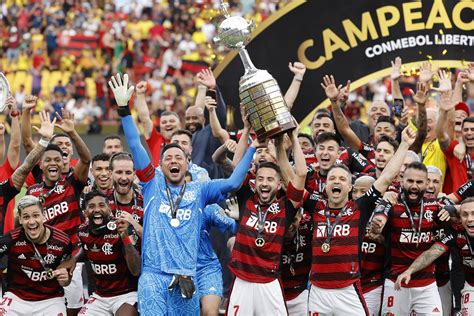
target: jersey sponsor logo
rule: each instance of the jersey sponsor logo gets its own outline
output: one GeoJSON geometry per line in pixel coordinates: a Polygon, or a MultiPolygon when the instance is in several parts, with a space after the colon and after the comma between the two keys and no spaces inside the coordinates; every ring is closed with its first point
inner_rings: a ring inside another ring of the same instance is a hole
{"type": "Polygon", "coordinates": [[[104,243],[102,247],[102,251],[103,251],[105,255],[112,255],[113,253],[113,248],[112,244],[105,242],[107,243],[104,243]]]}
{"type": "MultiPolygon", "coordinates": [[[[278,224],[276,223],[278,222],[269,221],[265,221],[264,229],[265,233],[272,233],[272,234],[276,233],[278,224]]],[[[256,216],[252,215],[247,219],[246,226],[254,228],[256,230],[258,230],[258,219],[256,216]]]]}
{"type": "Polygon", "coordinates": [[[288,256],[287,254],[282,255],[282,264],[287,265],[293,263],[291,262],[297,263],[302,262],[304,259],[304,253],[296,253],[296,254],[288,256]]]}
{"type": "Polygon", "coordinates": [[[29,194],[35,193],[37,192],[41,192],[43,188],[40,186],[39,187],[31,188],[29,192],[29,194]]]}
{"type": "MultiPolygon", "coordinates": [[[[334,227],[334,229],[332,237],[336,237],[349,236],[350,234],[350,225],[348,224],[339,224],[334,227]]],[[[316,232],[316,237],[319,238],[323,238],[327,237],[326,233],[327,229],[326,223],[318,226],[316,232]]]]}
{"type": "Polygon", "coordinates": [[[464,194],[466,190],[467,190],[472,186],[472,182],[470,181],[468,182],[459,189],[458,194],[460,195],[464,194]]]}
{"type": "Polygon", "coordinates": [[[358,161],[361,166],[365,167],[367,165],[367,161],[364,159],[362,157],[359,153],[353,152],[351,156],[358,161]]]}
{"type": "Polygon", "coordinates": [[[89,236],[89,232],[79,231],[78,234],[80,237],[88,237],[89,236]]]}
{"type": "Polygon", "coordinates": [[[377,245],[376,243],[368,242],[362,242],[361,249],[362,252],[365,253],[375,253],[377,245]]]}
{"type": "Polygon", "coordinates": [[[63,251],[63,247],[62,247],[55,245],[48,245],[47,248],[49,250],[59,251],[63,251]]]}
{"type": "MultiPolygon", "coordinates": [[[[178,209],[176,212],[176,218],[180,220],[181,221],[187,221],[191,219],[192,211],[191,209],[178,209]]],[[[159,212],[162,213],[167,214],[171,219],[170,206],[165,204],[161,204],[159,208],[159,212]]]]}
{"type": "Polygon", "coordinates": [[[115,239],[119,238],[119,235],[117,234],[106,234],[102,237],[105,239],[115,239]]]}
{"type": "Polygon", "coordinates": [[[321,194],[317,192],[314,192],[310,195],[309,199],[314,200],[320,200],[322,199],[321,194]]]}
{"type": "Polygon", "coordinates": [[[97,264],[91,263],[92,268],[95,274],[102,275],[108,275],[117,273],[117,269],[116,264],[97,264]]]}
{"type": "Polygon", "coordinates": [[[418,233],[411,231],[402,231],[400,235],[400,243],[429,243],[431,242],[433,237],[432,232],[428,231],[429,232],[422,232],[418,233]]]}
{"type": "Polygon", "coordinates": [[[31,280],[35,282],[47,281],[47,271],[33,271],[31,268],[23,266],[22,265],[21,269],[28,277],[31,280]]]}
{"type": "Polygon", "coordinates": [[[452,240],[454,239],[454,236],[450,234],[451,235],[446,235],[439,241],[442,243],[446,245],[447,244],[452,240]]]}
{"type": "Polygon", "coordinates": [[[65,201],[64,201],[47,208],[44,212],[44,216],[45,216],[47,221],[48,221],[56,217],[66,213],[69,211],[69,207],[67,202],[65,201]]]}
{"type": "Polygon", "coordinates": [[[27,242],[25,241],[17,241],[15,244],[15,246],[26,246],[27,244],[27,242]]]}
{"type": "Polygon", "coordinates": [[[16,258],[26,260],[26,256],[22,253],[23,254],[21,254],[16,258]]]}

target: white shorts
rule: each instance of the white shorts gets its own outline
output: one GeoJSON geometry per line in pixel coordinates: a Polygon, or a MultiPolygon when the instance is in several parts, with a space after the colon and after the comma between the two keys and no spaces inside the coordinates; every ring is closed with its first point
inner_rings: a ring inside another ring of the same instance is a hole
{"type": "Polygon", "coordinates": [[[464,287],[461,292],[462,297],[461,302],[461,307],[462,315],[474,315],[474,287],[465,282],[464,287]]]}
{"type": "Polygon", "coordinates": [[[288,314],[291,316],[307,316],[308,312],[308,303],[309,291],[305,290],[298,295],[298,296],[291,300],[286,301],[287,308],[288,310],[288,314]]]}
{"type": "Polygon", "coordinates": [[[363,294],[369,313],[370,316],[377,316],[379,315],[382,301],[383,291],[383,287],[381,284],[380,286],[368,292],[363,294]]]}
{"type": "Polygon", "coordinates": [[[451,314],[452,307],[453,301],[453,296],[451,288],[451,284],[452,283],[448,282],[443,286],[438,288],[438,290],[440,297],[443,310],[443,316],[450,316],[451,314]]]}
{"type": "Polygon", "coordinates": [[[415,312],[417,316],[424,315],[442,315],[442,306],[437,286],[435,282],[429,285],[421,287],[404,288],[403,286],[398,292],[394,288],[394,282],[388,279],[385,280],[383,303],[382,306],[382,315],[390,313],[396,316],[401,315],[409,315],[415,312]]]}
{"type": "Polygon", "coordinates": [[[279,280],[277,279],[268,283],[260,283],[248,282],[236,277],[231,290],[227,311],[227,315],[239,316],[256,315],[270,315],[274,316],[283,315],[288,315],[286,305],[283,296],[282,288],[279,280]]]}
{"type": "Polygon", "coordinates": [[[310,290],[308,307],[309,315],[326,316],[332,315],[337,316],[342,315],[347,316],[352,315],[356,316],[367,315],[366,306],[364,298],[358,282],[344,288],[332,289],[327,289],[318,287],[312,284],[310,290]]]}
{"type": "Polygon", "coordinates": [[[0,303],[0,315],[11,316],[29,316],[33,315],[38,316],[66,316],[66,310],[65,301],[64,297],[58,297],[44,300],[36,301],[27,301],[23,300],[17,296],[10,292],[6,292],[3,297],[0,303]]]}
{"type": "Polygon", "coordinates": [[[72,309],[77,309],[82,307],[84,303],[84,299],[83,294],[84,291],[83,286],[82,272],[84,264],[81,262],[76,264],[76,266],[72,276],[71,282],[68,286],[64,288],[65,295],[67,308],[72,309]]]}
{"type": "Polygon", "coordinates": [[[124,304],[128,304],[132,306],[137,303],[137,292],[131,292],[120,295],[111,297],[102,297],[93,292],[86,304],[80,309],[79,315],[99,316],[108,315],[114,315],[120,307],[124,304]]]}

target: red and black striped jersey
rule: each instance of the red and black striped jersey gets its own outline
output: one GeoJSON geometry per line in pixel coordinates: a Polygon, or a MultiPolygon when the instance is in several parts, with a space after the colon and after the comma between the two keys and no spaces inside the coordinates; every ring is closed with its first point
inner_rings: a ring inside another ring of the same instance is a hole
{"type": "Polygon", "coordinates": [[[312,169],[309,171],[307,175],[305,184],[305,188],[308,192],[312,194],[314,193],[318,194],[323,198],[327,198],[326,190],[325,190],[327,179],[327,175],[322,175],[319,171],[312,169]]]}
{"type": "Polygon", "coordinates": [[[262,236],[265,242],[261,248],[256,245],[256,240],[258,236],[258,217],[257,213],[258,199],[255,193],[251,198],[247,199],[242,215],[229,265],[230,270],[238,277],[249,282],[263,283],[267,283],[272,281],[279,277],[279,270],[280,262],[286,229],[291,223],[296,213],[296,210],[291,202],[285,197],[280,198],[270,205],[261,207],[261,212],[267,214],[265,219],[263,235],[262,236]]]}
{"type": "Polygon", "coordinates": [[[46,223],[54,227],[63,231],[71,237],[73,245],[77,245],[77,231],[83,220],[83,214],[80,208],[79,203],[80,195],[85,185],[78,180],[77,179],[74,172],[72,172],[60,180],[55,187],[47,187],[44,182],[31,186],[26,193],[38,197],[43,196],[45,200],[43,204],[45,219],[46,217],[46,223]]]}
{"type": "Polygon", "coordinates": [[[281,266],[281,277],[285,300],[291,300],[297,297],[300,293],[306,289],[308,284],[309,274],[311,267],[312,221],[310,213],[304,212],[300,221],[298,232],[293,238],[286,238],[283,248],[283,252],[281,266]]]}
{"type": "Polygon", "coordinates": [[[304,210],[312,210],[313,227],[312,250],[312,264],[310,278],[311,282],[318,287],[331,289],[342,288],[350,285],[359,280],[359,270],[360,248],[368,220],[376,206],[377,201],[381,198],[381,194],[372,186],[366,193],[356,201],[350,200],[344,209],[330,209],[326,200],[314,199],[310,196],[304,203],[304,210]],[[330,228],[334,226],[332,237],[329,242],[330,248],[329,252],[323,252],[322,245],[326,243],[328,228],[326,216],[327,211],[329,215],[330,228]],[[335,224],[340,212],[339,222],[335,224]]]}
{"type": "Polygon", "coordinates": [[[384,271],[385,257],[385,246],[382,241],[375,241],[371,239],[364,235],[363,241],[361,247],[362,256],[361,265],[361,287],[364,294],[376,288],[384,283],[383,275],[384,271]]]}
{"type": "Polygon", "coordinates": [[[341,163],[347,166],[353,175],[364,174],[372,176],[375,176],[375,166],[363,156],[359,153],[350,148],[340,147],[340,154],[338,159],[335,163],[341,163]]]}
{"type": "Polygon", "coordinates": [[[359,153],[366,158],[369,162],[374,163],[375,155],[375,148],[372,144],[368,144],[363,142],[361,142],[359,149],[359,153]]]}
{"type": "MultiPolygon", "coordinates": [[[[391,242],[391,250],[390,254],[391,260],[391,266],[389,276],[390,280],[395,282],[398,275],[404,272],[412,263],[416,258],[431,247],[435,241],[436,231],[439,227],[436,220],[438,215],[439,207],[436,199],[423,197],[423,208],[424,210],[421,225],[419,227],[421,205],[409,208],[413,218],[414,228],[412,227],[409,214],[403,202],[399,199],[397,204],[392,207],[388,215],[389,219],[386,225],[389,225],[391,242]]],[[[434,274],[434,263],[413,274],[410,283],[404,287],[419,287],[429,285],[435,281],[434,274]]]]}
{"type": "Polygon", "coordinates": [[[69,237],[63,232],[50,226],[45,225],[51,232],[47,242],[39,245],[35,245],[40,255],[44,260],[45,268],[41,263],[30,240],[28,240],[22,227],[17,228],[0,237],[0,256],[7,256],[8,261],[7,276],[7,290],[18,296],[20,298],[27,301],[38,301],[56,297],[60,297],[64,295],[63,289],[55,278],[51,279],[47,279],[47,269],[55,270],[61,262],[71,255],[72,245],[69,237]]]}
{"type": "Polygon", "coordinates": [[[143,205],[143,198],[142,194],[138,191],[134,191],[134,197],[130,203],[124,204],[117,201],[114,196],[114,189],[108,190],[107,194],[107,198],[109,202],[109,206],[114,217],[119,217],[122,212],[126,212],[132,215],[133,218],[141,225],[143,225],[143,218],[144,214],[143,205]]]}
{"type": "Polygon", "coordinates": [[[91,230],[91,225],[84,224],[79,227],[78,235],[81,245],[84,250],[88,260],[90,261],[96,282],[95,287],[97,294],[104,297],[110,297],[123,294],[137,290],[138,278],[131,274],[126,263],[124,246],[121,238],[116,229],[112,230],[105,228],[101,234],[94,234],[91,230]]]}
{"type": "Polygon", "coordinates": [[[5,218],[7,211],[9,202],[15,198],[15,197],[19,192],[14,186],[12,181],[11,178],[10,178],[0,183],[0,223],[2,231],[5,224],[5,218]]]}

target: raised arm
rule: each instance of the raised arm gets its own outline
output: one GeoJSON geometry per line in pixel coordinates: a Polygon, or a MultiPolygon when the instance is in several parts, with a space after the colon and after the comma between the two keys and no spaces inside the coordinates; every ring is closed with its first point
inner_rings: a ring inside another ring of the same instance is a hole
{"type": "Polygon", "coordinates": [[[198,84],[197,94],[196,96],[195,105],[201,107],[204,111],[205,105],[205,99],[206,93],[208,89],[212,90],[216,90],[216,81],[214,76],[211,70],[209,69],[205,69],[201,71],[196,75],[196,76],[198,84]]]}
{"type": "Polygon", "coordinates": [[[409,148],[413,143],[417,134],[408,126],[403,130],[402,135],[402,139],[401,143],[396,152],[382,172],[379,178],[374,182],[374,186],[379,192],[383,194],[396,176],[397,176],[403,163],[406,154],[409,148]]]}
{"type": "Polygon", "coordinates": [[[248,116],[245,111],[245,107],[241,103],[240,108],[240,109],[242,120],[244,124],[243,130],[235,151],[232,163],[235,167],[237,165],[243,156],[248,146],[248,139],[250,135],[250,128],[251,128],[248,116]]]}
{"type": "Polygon", "coordinates": [[[25,149],[26,155],[36,146],[32,138],[31,125],[31,110],[35,108],[37,100],[37,96],[27,95],[24,100],[22,105],[21,126],[21,137],[23,145],[25,149]]]}
{"type": "Polygon", "coordinates": [[[131,115],[128,103],[134,90],[134,86],[128,87],[129,78],[127,74],[123,75],[123,80],[121,75],[117,74],[116,76],[112,76],[110,81],[108,83],[113,92],[116,101],[118,106],[118,113],[121,117],[124,132],[137,170],[143,170],[151,164],[151,161],[146,150],[141,143],[139,133],[131,115]]]}
{"type": "Polygon", "coordinates": [[[70,112],[63,109],[62,112],[63,118],[57,112],[58,121],[56,126],[65,132],[69,136],[77,151],[79,157],[79,161],[74,167],[74,171],[78,180],[82,183],[86,183],[88,179],[89,165],[92,158],[91,154],[87,146],[78,133],[75,129],[74,120],[74,114],[70,112]]]}
{"type": "Polygon", "coordinates": [[[289,88],[286,92],[284,98],[289,110],[291,110],[299,92],[302,80],[306,70],[305,64],[298,62],[294,62],[292,65],[291,61],[288,66],[290,71],[294,74],[294,76],[289,88]]]}
{"type": "Polygon", "coordinates": [[[403,101],[403,95],[400,87],[400,83],[399,81],[402,76],[401,69],[402,63],[402,59],[399,57],[395,57],[395,61],[391,61],[392,67],[391,79],[392,85],[392,95],[394,99],[402,99],[403,101]]]}
{"type": "Polygon", "coordinates": [[[419,154],[422,150],[422,146],[426,138],[427,134],[427,116],[425,104],[427,100],[427,96],[428,90],[425,84],[421,82],[417,82],[417,90],[416,95],[411,89],[410,92],[412,95],[414,100],[418,106],[418,113],[417,124],[418,129],[415,140],[413,144],[409,149],[419,154]]]}
{"type": "Polygon", "coordinates": [[[53,135],[56,119],[55,117],[51,123],[49,119],[49,114],[44,111],[40,113],[41,126],[40,128],[34,127],[38,132],[42,136],[40,140],[33,149],[27,156],[21,166],[17,169],[15,171],[12,176],[12,182],[16,190],[20,191],[24,183],[27,176],[40,159],[44,151],[53,135]]]}
{"type": "Polygon", "coordinates": [[[136,89],[136,95],[137,95],[136,99],[135,106],[139,120],[143,128],[144,136],[147,140],[150,138],[153,128],[153,123],[151,119],[149,110],[146,102],[146,98],[147,82],[142,81],[137,84],[136,89]]]}
{"type": "Polygon", "coordinates": [[[220,143],[224,144],[230,137],[227,131],[223,128],[222,127],[217,116],[216,108],[217,102],[212,97],[206,96],[205,99],[205,105],[208,110],[209,114],[209,121],[211,128],[212,131],[212,135],[220,141],[220,143]]]}
{"type": "Polygon", "coordinates": [[[336,87],[334,76],[323,76],[323,82],[321,85],[325,91],[326,95],[330,100],[334,118],[338,132],[341,134],[345,141],[349,146],[355,150],[359,150],[361,146],[361,141],[351,128],[341,108],[347,100],[348,94],[350,90],[350,81],[348,81],[346,87],[342,88],[342,84],[336,87]]]}
{"type": "Polygon", "coordinates": [[[128,225],[126,226],[119,225],[122,229],[117,228],[122,240],[124,252],[125,260],[128,268],[130,272],[133,276],[139,276],[141,269],[141,263],[140,254],[132,243],[129,235],[128,234],[128,225]]]}
{"type": "Polygon", "coordinates": [[[231,176],[227,179],[219,180],[220,184],[220,191],[223,196],[230,192],[239,189],[243,182],[251,165],[256,149],[255,148],[255,141],[247,150],[242,160],[238,163],[231,176]]]}
{"type": "Polygon", "coordinates": [[[441,70],[440,72],[440,86],[438,90],[441,94],[440,107],[439,112],[439,116],[436,128],[436,135],[442,149],[446,151],[449,146],[450,140],[449,136],[447,132],[447,119],[448,113],[454,109],[454,104],[451,97],[452,96],[451,85],[450,80],[446,80],[445,75],[441,70]],[[443,82],[443,78],[444,80],[444,85],[443,82]]]}

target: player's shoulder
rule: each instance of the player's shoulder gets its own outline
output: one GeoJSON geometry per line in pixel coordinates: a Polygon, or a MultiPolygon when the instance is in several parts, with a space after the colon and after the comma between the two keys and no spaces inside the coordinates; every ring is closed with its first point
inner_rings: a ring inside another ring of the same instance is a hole
{"type": "Polygon", "coordinates": [[[51,231],[51,235],[52,239],[65,245],[67,245],[69,244],[71,240],[68,234],[54,227],[47,225],[44,226],[48,227],[51,231]]]}
{"type": "Polygon", "coordinates": [[[7,233],[8,234],[10,235],[13,241],[20,239],[23,234],[23,230],[22,227],[18,227],[14,229],[7,233]]]}

